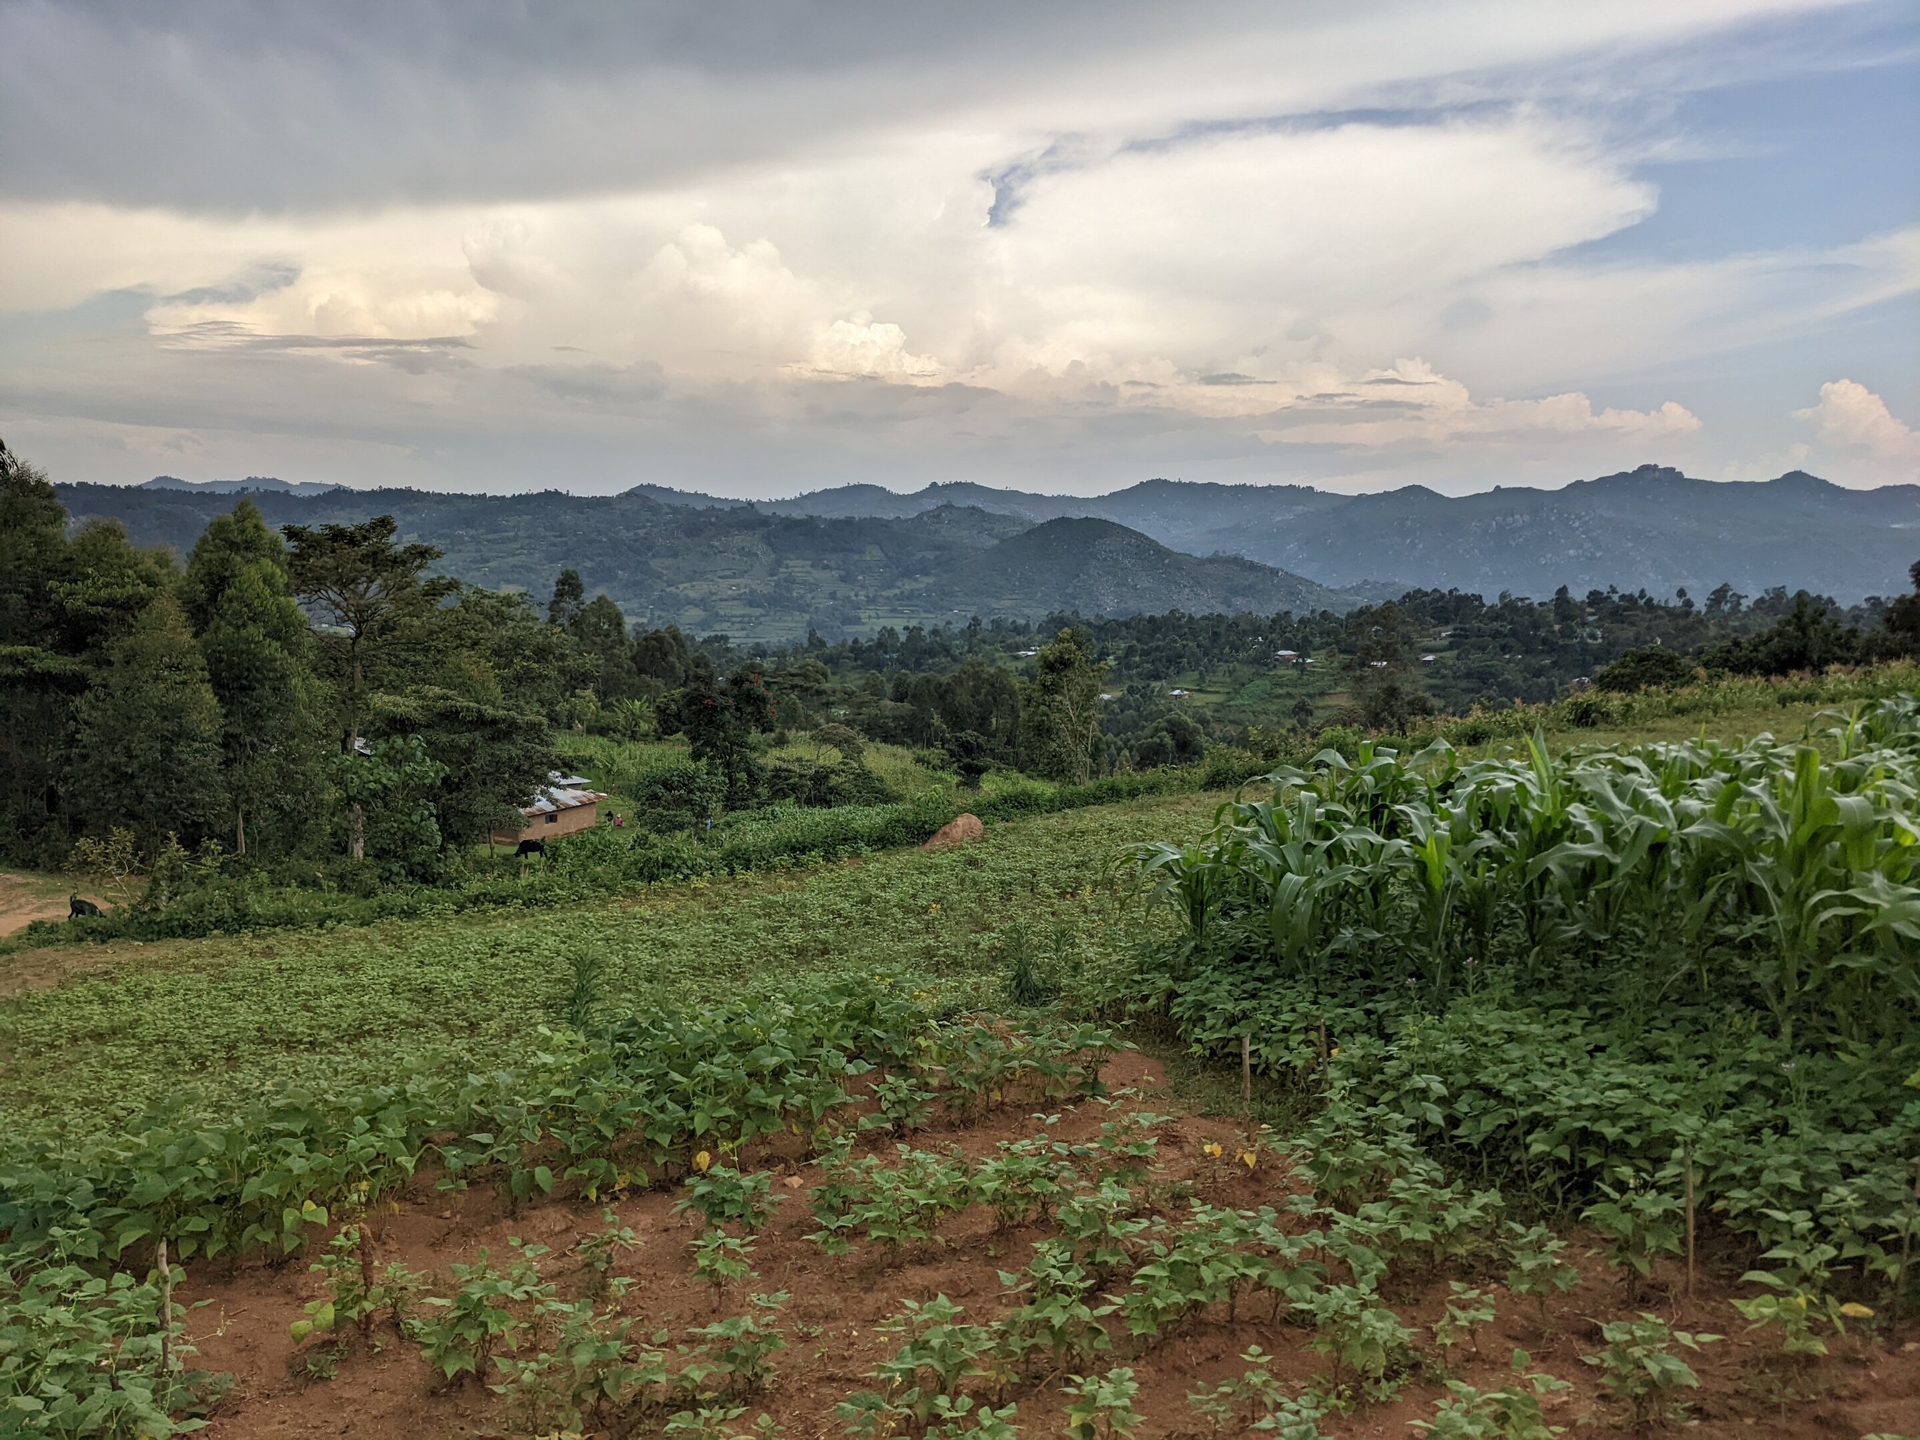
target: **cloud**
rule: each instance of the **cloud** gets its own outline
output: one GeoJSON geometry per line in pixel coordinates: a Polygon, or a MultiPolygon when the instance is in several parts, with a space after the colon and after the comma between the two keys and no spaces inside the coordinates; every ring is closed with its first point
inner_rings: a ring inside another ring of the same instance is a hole
{"type": "Polygon", "coordinates": [[[724,1],[545,21],[519,9],[396,0],[341,28],[292,3],[68,6],[27,0],[0,8],[0,386],[15,415],[207,433],[210,466],[257,434],[313,458],[358,432],[381,479],[512,477],[508,438],[570,457],[590,484],[630,482],[637,464],[735,472],[761,494],[797,475],[877,479],[1081,476],[1098,486],[1165,472],[1236,479],[1563,479],[1626,459],[1708,457],[1740,423],[1695,398],[1702,372],[1920,293],[1920,229],[1747,254],[1597,256],[1593,243],[1635,233],[1662,203],[1640,162],[1660,147],[1649,113],[1725,66],[1748,32],[1831,6],[1794,0],[1647,0],[1557,9],[1504,0],[1305,9],[1205,0],[1175,12],[1139,1],[880,9],[806,0],[747,22],[724,1]]]}
{"type": "Polygon", "coordinates": [[[1882,397],[1855,381],[1846,378],[1822,384],[1818,405],[1793,412],[1796,419],[1817,425],[1819,440],[1827,445],[1860,449],[1882,460],[1920,460],[1920,435],[1892,415],[1882,397]]]}

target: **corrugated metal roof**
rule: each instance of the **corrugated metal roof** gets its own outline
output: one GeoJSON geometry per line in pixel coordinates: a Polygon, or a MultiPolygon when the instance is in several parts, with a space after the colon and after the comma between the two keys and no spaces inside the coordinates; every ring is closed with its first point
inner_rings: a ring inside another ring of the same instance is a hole
{"type": "Polygon", "coordinates": [[[532,805],[522,807],[522,813],[530,816],[575,808],[584,805],[596,803],[607,798],[607,794],[586,789],[578,789],[559,786],[547,786],[536,790],[532,805]]]}

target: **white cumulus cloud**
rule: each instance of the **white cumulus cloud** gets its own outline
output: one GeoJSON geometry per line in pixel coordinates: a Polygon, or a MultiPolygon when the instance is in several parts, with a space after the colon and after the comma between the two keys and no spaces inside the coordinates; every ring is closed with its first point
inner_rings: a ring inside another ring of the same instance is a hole
{"type": "Polygon", "coordinates": [[[1862,449],[1877,458],[1887,460],[1920,459],[1920,435],[1891,414],[1883,398],[1855,380],[1844,378],[1821,385],[1819,404],[1794,412],[1796,419],[1815,424],[1822,444],[1862,449]]]}

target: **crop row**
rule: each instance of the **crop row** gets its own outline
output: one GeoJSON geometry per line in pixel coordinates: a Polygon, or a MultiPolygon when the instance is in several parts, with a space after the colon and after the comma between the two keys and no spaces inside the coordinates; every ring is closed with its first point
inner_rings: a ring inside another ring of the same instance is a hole
{"type": "Polygon", "coordinates": [[[1835,726],[1831,756],[1761,740],[1735,749],[1700,743],[1585,751],[1554,761],[1537,736],[1526,761],[1462,761],[1439,744],[1411,758],[1376,749],[1274,774],[1274,798],[1224,807],[1216,833],[1201,845],[1140,847],[1133,857],[1150,896],[1176,916],[1180,934],[1133,977],[1129,1006],[1161,1011],[1192,1042],[1294,1084],[1329,1093],[1356,1133],[1416,1145],[1564,1211],[1613,1188],[1675,1201],[1683,1193],[1758,1245],[1832,1244],[1831,1262],[1869,1292],[1896,1276],[1917,1224],[1912,1168],[1920,1147],[1920,1101],[1903,1082],[1920,1064],[1920,705],[1910,696],[1861,710],[1835,726]]]}
{"type": "Polygon", "coordinates": [[[182,1257],[296,1249],[342,1196],[368,1203],[432,1170],[444,1189],[497,1177],[516,1201],[568,1187],[589,1197],[686,1173],[694,1153],[784,1138],[811,1146],[826,1116],[852,1102],[858,1076],[920,1076],[931,1094],[965,1107],[978,1104],[986,1073],[1005,1094],[1023,1082],[1049,1095],[1096,1087],[1100,1060],[1116,1043],[1101,1031],[1070,1026],[1021,1036],[969,1023],[943,1025],[919,1003],[878,982],[846,982],[800,998],[701,1006],[624,1020],[591,1039],[555,1031],[548,1050],[523,1067],[454,1078],[421,1075],[340,1095],[282,1088],[227,1125],[165,1125],[63,1152],[51,1140],[16,1144],[0,1157],[0,1229],[7,1251],[107,1262],[165,1237],[182,1257]]]}

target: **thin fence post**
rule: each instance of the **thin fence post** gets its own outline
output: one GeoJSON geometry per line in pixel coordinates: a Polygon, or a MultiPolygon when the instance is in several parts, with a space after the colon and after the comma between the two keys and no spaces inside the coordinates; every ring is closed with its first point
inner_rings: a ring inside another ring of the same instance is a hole
{"type": "Polygon", "coordinates": [[[171,1389],[171,1336],[172,1308],[171,1303],[172,1275],[168,1257],[168,1242],[164,1237],[159,1240],[157,1248],[157,1262],[160,1285],[160,1318],[159,1349],[161,1380],[160,1403],[165,1408],[171,1389]]]}
{"type": "Polygon", "coordinates": [[[1251,1048],[1251,1032],[1242,1035],[1243,1100],[1250,1105],[1252,1094],[1251,1048]]]}
{"type": "Polygon", "coordinates": [[[1695,1293],[1696,1253],[1696,1215],[1695,1176],[1692,1152],[1689,1146],[1685,1152],[1685,1194],[1686,1216],[1687,1270],[1686,1292],[1689,1299],[1693,1298],[1695,1293]]]}

